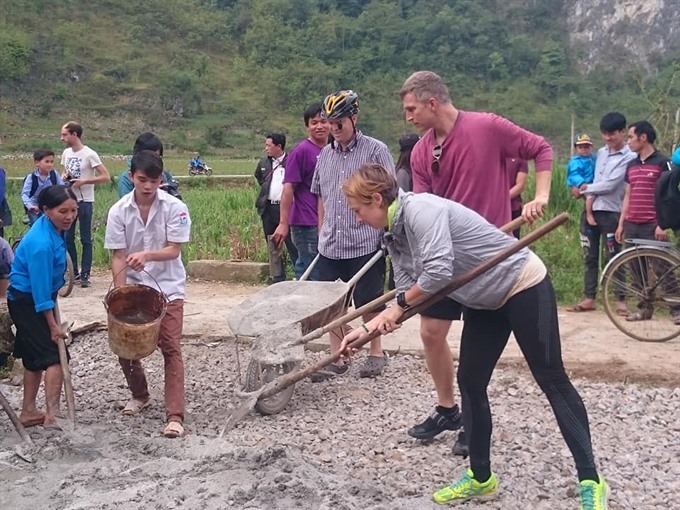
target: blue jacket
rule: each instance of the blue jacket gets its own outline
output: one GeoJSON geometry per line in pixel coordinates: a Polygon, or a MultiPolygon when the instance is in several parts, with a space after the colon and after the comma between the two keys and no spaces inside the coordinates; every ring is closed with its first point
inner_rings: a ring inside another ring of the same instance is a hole
{"type": "Polygon", "coordinates": [[[9,299],[14,301],[18,298],[12,294],[12,288],[18,291],[32,294],[35,305],[35,311],[38,313],[55,308],[53,298],[64,283],[64,274],[66,267],[66,246],[63,238],[44,214],[34,224],[20,242],[15,255],[10,276],[10,288],[7,293],[9,299]]]}
{"type": "Polygon", "coordinates": [[[680,166],[680,147],[678,147],[674,152],[672,156],[672,163],[678,166],[680,166]]]}
{"type": "Polygon", "coordinates": [[[589,184],[593,182],[594,176],[596,156],[592,154],[588,157],[576,155],[571,158],[567,166],[567,185],[569,188],[574,187],[579,187],[583,184],[589,184]]]}

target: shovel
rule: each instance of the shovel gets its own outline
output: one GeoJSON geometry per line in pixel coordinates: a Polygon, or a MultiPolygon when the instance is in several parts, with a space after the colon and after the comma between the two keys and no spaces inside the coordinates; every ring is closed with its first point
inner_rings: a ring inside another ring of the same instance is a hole
{"type": "MultiPolygon", "coordinates": [[[[568,213],[562,213],[497,254],[453,281],[448,285],[419,304],[407,310],[397,322],[401,323],[437,302],[492,268],[513,254],[519,251],[568,221],[569,217],[568,213]]],[[[220,438],[252,410],[259,399],[269,397],[279,392],[340,359],[342,353],[338,352],[324,358],[302,370],[289,373],[268,383],[249,395],[243,394],[247,399],[241,406],[231,413],[219,435],[220,438]]],[[[348,350],[358,349],[380,335],[377,330],[366,338],[354,341],[348,346],[348,350]]],[[[523,218],[518,218],[509,224],[503,227],[503,231],[515,229],[523,223],[523,218]]]]}
{"type": "MultiPolygon", "coordinates": [[[[75,402],[71,376],[69,368],[65,341],[63,338],[59,338],[57,342],[62,373],[63,374],[64,386],[67,404],[68,417],[72,427],[75,427],[76,418],[75,417],[75,402]]],[[[64,327],[61,320],[59,305],[55,298],[55,305],[54,310],[55,318],[60,327],[64,327]]],[[[67,335],[70,335],[70,331],[67,330],[67,335]]]]}
{"type": "Polygon", "coordinates": [[[15,452],[19,457],[30,463],[36,462],[35,461],[29,452],[34,449],[34,444],[30,436],[2,392],[0,390],[0,404],[10,419],[20,437],[29,451],[27,451],[19,446],[16,447],[15,452]]]}

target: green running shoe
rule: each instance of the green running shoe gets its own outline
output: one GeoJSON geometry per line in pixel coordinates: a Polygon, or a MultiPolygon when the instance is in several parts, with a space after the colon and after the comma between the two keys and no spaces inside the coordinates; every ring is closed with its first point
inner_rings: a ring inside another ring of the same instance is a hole
{"type": "Polygon", "coordinates": [[[461,479],[454,483],[440,489],[433,494],[433,499],[437,504],[458,503],[474,499],[481,500],[481,501],[494,499],[498,493],[498,482],[493,472],[487,482],[481,483],[474,479],[472,470],[468,469],[461,479]]]}
{"type": "Polygon", "coordinates": [[[600,475],[599,480],[599,484],[592,480],[585,480],[580,483],[580,510],[607,510],[608,506],[609,488],[605,480],[600,475]]]}

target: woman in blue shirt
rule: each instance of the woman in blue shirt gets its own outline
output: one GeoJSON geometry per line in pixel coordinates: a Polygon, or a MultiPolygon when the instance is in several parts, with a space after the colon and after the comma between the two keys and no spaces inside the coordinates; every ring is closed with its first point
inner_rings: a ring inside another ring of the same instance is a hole
{"type": "Polygon", "coordinates": [[[63,276],[66,266],[66,248],[63,235],[76,219],[78,207],[75,195],[71,189],[63,185],[55,185],[45,189],[39,196],[38,205],[43,214],[35,223],[18,246],[10,275],[10,284],[7,294],[9,312],[17,330],[13,357],[22,358],[24,366],[24,396],[20,419],[25,426],[43,425],[47,428],[59,428],[55,418],[58,414],[63,377],[61,372],[57,341],[67,337],[54,315],[57,292],[64,284],[63,276]],[[39,411],[36,406],[36,398],[44,370],[45,374],[45,391],[46,413],[39,411]]]}

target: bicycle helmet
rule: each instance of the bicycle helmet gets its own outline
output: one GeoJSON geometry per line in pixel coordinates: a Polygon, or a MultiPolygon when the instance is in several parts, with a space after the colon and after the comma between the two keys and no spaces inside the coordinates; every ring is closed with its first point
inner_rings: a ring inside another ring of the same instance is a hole
{"type": "Polygon", "coordinates": [[[353,90],[342,90],[331,94],[326,97],[323,104],[322,117],[331,120],[343,118],[359,113],[359,105],[358,96],[353,90]]]}

